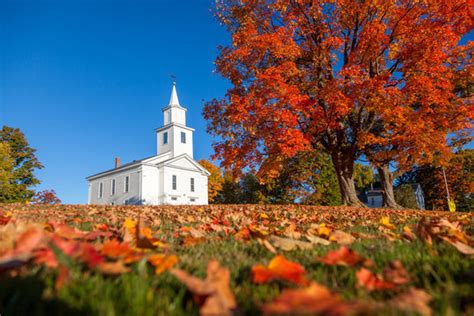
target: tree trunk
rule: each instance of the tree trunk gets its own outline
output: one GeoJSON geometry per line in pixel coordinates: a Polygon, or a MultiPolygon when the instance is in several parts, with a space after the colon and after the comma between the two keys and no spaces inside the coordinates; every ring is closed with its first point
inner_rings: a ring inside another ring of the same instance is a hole
{"type": "Polygon", "coordinates": [[[395,199],[393,187],[393,178],[392,174],[389,169],[389,164],[384,164],[377,168],[379,174],[381,179],[381,183],[383,192],[382,191],[383,199],[383,207],[393,208],[394,209],[402,209],[403,207],[398,204],[395,199]]]}
{"type": "Polygon", "coordinates": [[[332,154],[332,160],[336,173],[340,190],[343,205],[355,206],[360,207],[367,207],[359,199],[356,192],[353,174],[354,161],[347,157],[343,157],[339,154],[332,154]]]}

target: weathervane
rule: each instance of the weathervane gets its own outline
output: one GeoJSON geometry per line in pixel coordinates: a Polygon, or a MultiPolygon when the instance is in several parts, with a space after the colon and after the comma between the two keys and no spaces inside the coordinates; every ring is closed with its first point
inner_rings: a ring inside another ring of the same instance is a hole
{"type": "Polygon", "coordinates": [[[173,74],[170,75],[170,76],[172,79],[173,85],[176,85],[176,76],[173,74]]]}

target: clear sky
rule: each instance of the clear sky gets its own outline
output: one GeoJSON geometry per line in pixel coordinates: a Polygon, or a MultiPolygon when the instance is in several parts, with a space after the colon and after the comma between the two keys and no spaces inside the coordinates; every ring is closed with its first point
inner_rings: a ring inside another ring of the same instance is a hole
{"type": "Polygon", "coordinates": [[[6,125],[20,128],[25,134],[32,147],[36,148],[38,158],[46,167],[36,173],[42,182],[38,189],[54,189],[64,203],[87,203],[87,176],[114,167],[114,157],[119,156],[124,163],[156,154],[154,129],[163,125],[161,108],[168,103],[171,91],[171,74],[176,75],[180,103],[187,108],[187,125],[196,129],[194,137],[194,154],[196,159],[207,158],[212,154],[212,137],[205,132],[206,123],[201,114],[203,101],[224,95],[228,85],[226,81],[213,72],[218,45],[227,43],[230,37],[214,18],[211,11],[214,0],[140,0],[49,0],[11,1],[1,0],[0,6],[0,126],[6,125]]]}

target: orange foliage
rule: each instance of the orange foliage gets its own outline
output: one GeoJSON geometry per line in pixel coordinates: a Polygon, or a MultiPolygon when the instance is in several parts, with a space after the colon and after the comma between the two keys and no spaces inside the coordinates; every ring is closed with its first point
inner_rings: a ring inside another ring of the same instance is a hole
{"type": "Polygon", "coordinates": [[[292,262],[287,260],[284,256],[278,255],[272,259],[269,263],[267,267],[261,265],[257,265],[252,268],[253,280],[256,283],[265,283],[271,280],[276,279],[281,279],[286,280],[292,282],[296,284],[304,284],[307,282],[304,275],[305,272],[303,267],[297,263],[292,262]]]}
{"type": "Polygon", "coordinates": [[[370,152],[372,161],[394,160],[403,168],[416,162],[432,161],[450,153],[447,141],[451,133],[471,127],[474,110],[469,99],[454,91],[457,86],[466,86],[466,78],[472,78],[471,56],[472,42],[460,47],[459,40],[473,28],[472,7],[469,0],[399,1],[387,0],[353,1],[285,1],[224,0],[218,2],[217,18],[227,27],[232,36],[232,45],[222,48],[216,63],[218,72],[233,83],[225,98],[208,102],[204,110],[204,116],[209,122],[208,130],[223,139],[215,144],[216,157],[223,160],[223,166],[238,170],[247,166],[255,167],[268,160],[294,156],[298,152],[322,148],[331,154],[341,188],[344,203],[357,203],[352,178],[353,163],[361,154],[370,152]]]}

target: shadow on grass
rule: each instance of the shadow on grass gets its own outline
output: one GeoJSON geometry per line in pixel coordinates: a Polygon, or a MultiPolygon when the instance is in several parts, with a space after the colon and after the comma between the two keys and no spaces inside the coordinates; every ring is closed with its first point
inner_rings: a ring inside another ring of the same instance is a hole
{"type": "Polygon", "coordinates": [[[45,292],[46,286],[45,282],[33,276],[23,277],[8,277],[4,276],[0,278],[0,315],[69,315],[86,315],[91,313],[86,310],[76,308],[62,301],[52,298],[48,298],[45,292]]]}

